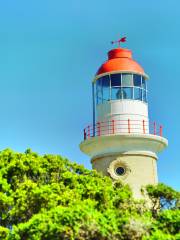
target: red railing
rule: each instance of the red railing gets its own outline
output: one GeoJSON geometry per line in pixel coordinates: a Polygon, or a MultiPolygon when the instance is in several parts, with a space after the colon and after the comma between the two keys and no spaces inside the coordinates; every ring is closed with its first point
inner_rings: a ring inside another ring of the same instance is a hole
{"type": "Polygon", "coordinates": [[[115,119],[107,121],[99,122],[98,121],[95,125],[91,125],[87,126],[84,130],[84,140],[97,136],[109,135],[124,134],[150,134],[162,136],[162,125],[160,125],[155,122],[152,123],[145,120],[136,120],[132,119],[122,120],[113,120],[115,119]]]}

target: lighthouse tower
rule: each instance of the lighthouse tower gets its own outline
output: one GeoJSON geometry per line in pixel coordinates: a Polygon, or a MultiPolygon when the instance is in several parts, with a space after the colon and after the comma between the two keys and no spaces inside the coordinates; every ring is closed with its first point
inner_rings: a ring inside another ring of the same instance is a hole
{"type": "Polygon", "coordinates": [[[153,121],[149,121],[148,112],[148,102],[147,98],[148,92],[147,84],[148,80],[148,76],[143,69],[132,57],[132,51],[119,47],[108,51],[108,59],[98,70],[92,82],[93,106],[93,123],[87,126],[84,130],[84,139],[80,144],[80,150],[91,157],[92,167],[105,175],[109,176],[114,180],[122,180],[122,182],[129,184],[133,192],[135,198],[142,198],[141,187],[149,184],[157,184],[158,180],[157,171],[157,154],[167,147],[168,143],[167,139],[162,136],[163,132],[162,126],[153,121]]]}

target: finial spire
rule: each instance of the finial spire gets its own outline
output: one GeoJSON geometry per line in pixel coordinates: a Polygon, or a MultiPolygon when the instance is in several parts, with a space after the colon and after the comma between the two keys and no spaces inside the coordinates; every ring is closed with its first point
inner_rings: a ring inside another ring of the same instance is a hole
{"type": "Polygon", "coordinates": [[[120,42],[126,42],[126,37],[122,37],[124,38],[120,38],[120,39],[116,41],[112,41],[111,44],[113,44],[117,43],[119,48],[120,48],[120,42]]]}

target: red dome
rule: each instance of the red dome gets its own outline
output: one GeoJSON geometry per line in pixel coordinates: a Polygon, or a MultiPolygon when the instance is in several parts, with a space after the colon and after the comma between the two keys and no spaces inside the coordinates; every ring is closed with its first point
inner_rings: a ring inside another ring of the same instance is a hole
{"type": "Polygon", "coordinates": [[[142,67],[136,62],[132,59],[132,53],[130,50],[121,48],[115,48],[117,49],[113,49],[108,52],[108,60],[104,63],[102,65],[99,69],[96,74],[96,76],[102,74],[110,72],[122,72],[133,72],[145,75],[145,73],[142,67]]]}

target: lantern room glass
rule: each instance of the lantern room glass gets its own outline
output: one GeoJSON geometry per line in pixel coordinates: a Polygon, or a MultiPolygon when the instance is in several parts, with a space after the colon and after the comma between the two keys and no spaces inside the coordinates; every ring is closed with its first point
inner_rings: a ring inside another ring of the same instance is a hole
{"type": "Polygon", "coordinates": [[[138,74],[124,73],[118,73],[114,74],[108,74],[104,76],[97,79],[94,85],[96,85],[96,90],[93,97],[95,98],[96,96],[96,104],[100,104],[113,100],[121,100],[125,99],[132,100],[136,100],[141,101],[146,103],[147,101],[147,85],[144,76],[138,74]]]}

